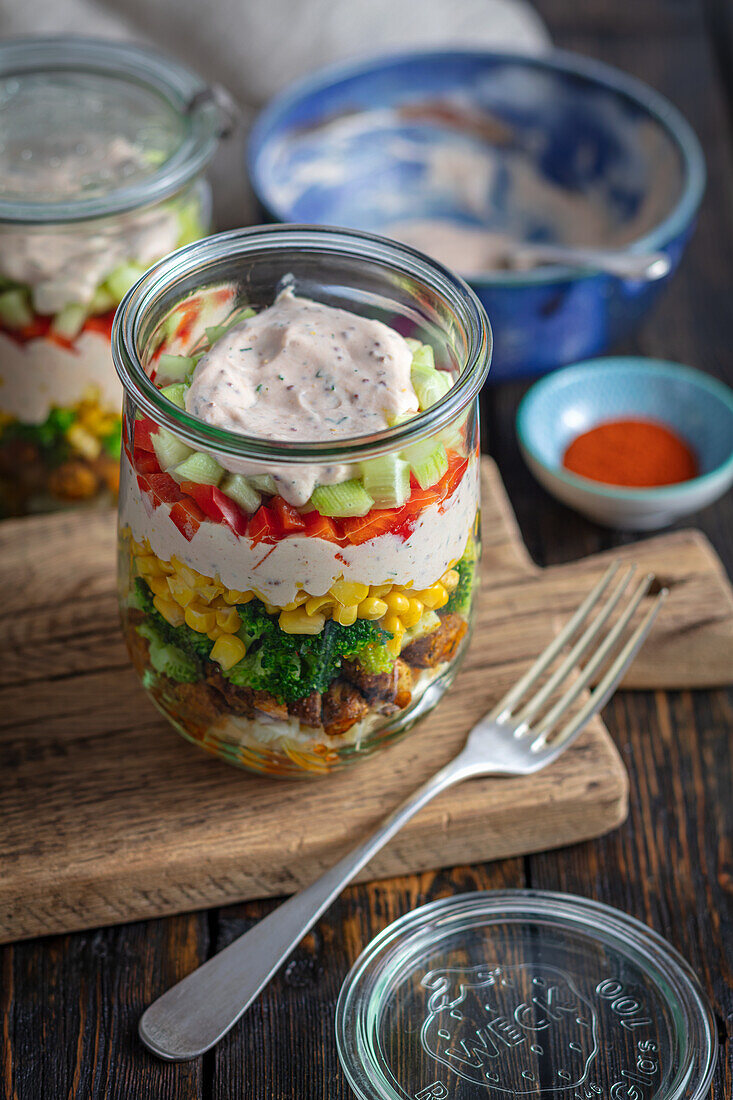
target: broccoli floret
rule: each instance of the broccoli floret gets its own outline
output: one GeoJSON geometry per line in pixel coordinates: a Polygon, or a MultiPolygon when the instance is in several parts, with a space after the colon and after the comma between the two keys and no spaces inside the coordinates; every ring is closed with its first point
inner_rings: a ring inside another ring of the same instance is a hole
{"type": "Polygon", "coordinates": [[[459,583],[450,596],[445,608],[446,612],[457,613],[463,616],[467,616],[470,609],[475,580],[476,562],[472,555],[470,557],[467,551],[463,558],[457,563],[455,567],[459,574],[459,583]]]}
{"type": "Polygon", "coordinates": [[[394,658],[388,649],[384,641],[370,643],[361,650],[358,655],[358,662],[369,675],[376,675],[391,671],[394,664],[394,658]]]}
{"type": "Polygon", "coordinates": [[[243,623],[238,634],[249,648],[246,656],[225,674],[236,686],[263,690],[284,702],[291,702],[315,692],[324,692],[336,676],[343,660],[358,657],[367,649],[376,655],[380,647],[386,651],[386,643],[391,636],[369,620],[357,620],[352,626],[344,626],[332,620],[327,621],[322,631],[316,635],[290,635],[280,630],[277,616],[269,615],[261,602],[256,600],[237,607],[243,623]]]}
{"type": "Polygon", "coordinates": [[[179,683],[192,683],[199,679],[199,670],[195,661],[179,647],[167,641],[149,620],[137,626],[137,633],[148,640],[149,657],[151,664],[156,671],[179,683]]]}
{"type": "Polygon", "coordinates": [[[208,659],[213,643],[206,635],[196,631],[185,624],[177,627],[172,626],[154,607],[152,593],[146,582],[141,578],[136,578],[134,590],[128,599],[128,605],[144,612],[147,621],[165,642],[178,648],[195,661],[201,671],[204,662],[208,659]]]}

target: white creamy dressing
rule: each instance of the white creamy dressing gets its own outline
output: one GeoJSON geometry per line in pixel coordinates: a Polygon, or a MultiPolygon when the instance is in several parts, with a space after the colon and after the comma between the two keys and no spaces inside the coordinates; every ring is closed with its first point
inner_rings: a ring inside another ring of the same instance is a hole
{"type": "Polygon", "coordinates": [[[0,332],[0,412],[30,424],[42,424],[53,407],[69,407],[77,404],[90,386],[99,391],[100,403],[105,407],[117,411],[121,406],[122,388],[112,365],[109,341],[103,333],[88,331],[78,336],[73,348],[66,348],[44,338],[34,339],[21,344],[0,332]]]}
{"type": "MultiPolygon", "coordinates": [[[[44,315],[55,314],[69,304],[88,305],[98,287],[115,268],[126,262],[135,262],[145,267],[174,249],[180,236],[177,214],[166,205],[158,205],[107,218],[51,226],[5,225],[0,232],[0,275],[30,287],[35,311],[44,315]]],[[[66,199],[79,194],[80,172],[78,157],[68,155],[47,160],[30,172],[26,170],[15,188],[33,195],[48,196],[49,201],[66,199]]],[[[117,138],[110,142],[86,143],[83,156],[84,163],[103,159],[109,172],[117,179],[124,178],[146,163],[140,151],[124,139],[117,138]]],[[[6,191],[13,180],[11,167],[14,162],[0,156],[0,173],[6,191]]]]}
{"type": "MultiPolygon", "coordinates": [[[[405,413],[416,413],[420,407],[410,379],[411,351],[403,337],[384,323],[348,311],[296,296],[291,288],[284,289],[271,306],[230,329],[198,363],[186,399],[186,411],[213,426],[266,440],[304,442],[347,440],[381,431],[405,413]]],[[[297,468],[279,467],[274,475],[280,493],[290,504],[305,504],[317,483],[336,483],[349,475],[343,466],[302,465],[297,468]]],[[[256,471],[227,457],[223,464],[244,474],[256,471]]]]}
{"type": "Polygon", "coordinates": [[[123,454],[120,491],[120,527],[129,527],[137,542],[147,538],[155,555],[167,562],[174,554],[179,560],[208,577],[218,576],[225,587],[254,592],[261,598],[280,607],[292,601],[301,587],[312,595],[324,595],[338,578],[374,585],[389,582],[399,585],[413,584],[418,590],[435,582],[463,553],[474,522],[479,500],[478,460],[472,458],[461,482],[448,500],[425,509],[407,540],[389,532],[361,544],[342,547],[322,539],[289,535],[274,544],[261,542],[255,546],[247,537],[237,537],[227,526],[205,521],[189,542],[170,520],[168,504],[154,508],[149,497],[140,490],[133,468],[123,454]]]}

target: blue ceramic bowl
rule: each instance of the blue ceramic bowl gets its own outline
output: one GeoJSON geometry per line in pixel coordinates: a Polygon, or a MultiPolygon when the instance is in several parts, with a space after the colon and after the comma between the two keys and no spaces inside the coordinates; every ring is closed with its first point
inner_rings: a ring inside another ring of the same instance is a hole
{"type": "Polygon", "coordinates": [[[560,370],[536,383],[525,396],[517,413],[517,434],[524,459],[540,483],[557,498],[601,524],[622,529],[648,530],[666,526],[684,515],[697,511],[722,495],[733,484],[733,391],[722,383],[697,370],[671,362],[630,357],[618,357],[585,362],[560,370]],[[565,449],[575,437],[602,422],[627,418],[654,420],[667,425],[689,444],[698,458],[700,475],[680,484],[647,489],[629,489],[602,484],[571,473],[561,465],[565,449]]]}
{"type": "MultiPolygon", "coordinates": [[[[640,82],[600,63],[558,51],[535,58],[495,52],[442,51],[388,56],[323,71],[295,85],[273,101],[256,122],[249,141],[248,164],[253,187],[267,220],[348,226],[388,235],[391,222],[437,217],[505,231],[533,241],[567,241],[576,219],[553,206],[553,214],[521,180],[528,165],[546,196],[587,201],[600,222],[584,243],[667,252],[674,271],[689,238],[704,186],[704,163],[698,142],[686,122],[666,100],[640,82]],[[444,167],[435,169],[436,152],[444,167]]],[[[496,338],[492,379],[540,373],[601,351],[629,332],[650,307],[664,281],[649,283],[550,265],[527,273],[487,273],[469,280],[489,313],[496,338]]]]}

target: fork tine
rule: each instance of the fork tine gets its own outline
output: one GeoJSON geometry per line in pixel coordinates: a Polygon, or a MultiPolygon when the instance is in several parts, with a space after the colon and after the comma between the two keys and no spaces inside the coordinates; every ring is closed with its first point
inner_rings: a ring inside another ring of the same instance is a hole
{"type": "Polygon", "coordinates": [[[534,715],[538,713],[544,704],[552,695],[555,690],[566,678],[568,674],[579,662],[588,651],[594,639],[606,622],[624,594],[630,580],[636,569],[636,565],[631,565],[612,594],[578,640],[570,652],[535,696],[513,717],[517,725],[515,736],[522,736],[534,715]]]}
{"type": "Polygon", "coordinates": [[[601,710],[611,696],[646,639],[662,605],[667,597],[669,590],[664,587],[659,593],[647,614],[625,645],[580,710],[554,739],[549,752],[560,754],[580,732],[590,718],[601,710]]]}
{"type": "Polygon", "coordinates": [[[579,676],[550,710],[535,731],[530,731],[535,735],[531,746],[535,751],[545,743],[555,725],[573,702],[591,682],[595,674],[605,661],[635,613],[641,601],[647,593],[654,578],[654,574],[647,574],[636,588],[623,615],[618,619],[579,676]]]}
{"type": "Polygon", "coordinates": [[[576,632],[601,597],[621,566],[621,561],[615,560],[610,566],[568,621],[563,629],[537,659],[531,667],[497,704],[493,710],[486,716],[486,721],[497,721],[511,712],[511,708],[524,695],[526,691],[554,660],[567,642],[576,632]]]}

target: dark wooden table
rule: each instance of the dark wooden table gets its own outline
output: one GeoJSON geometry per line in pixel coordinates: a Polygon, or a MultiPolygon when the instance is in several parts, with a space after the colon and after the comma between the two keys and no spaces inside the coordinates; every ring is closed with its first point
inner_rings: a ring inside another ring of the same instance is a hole
{"type": "MultiPolygon", "coordinates": [[[[720,1047],[713,1096],[725,1100],[733,1094],[733,992],[730,967],[733,942],[733,815],[731,747],[733,696],[723,692],[618,694],[604,714],[631,774],[631,808],[627,824],[603,839],[560,851],[359,886],[346,892],[220,1048],[192,1064],[164,1065],[147,1054],[136,1038],[136,1022],[146,1004],[270,910],[270,901],[24,943],[2,949],[0,1076],[7,1100],[251,1100],[334,1100],[351,1096],[338,1063],[333,1036],[334,1009],[341,980],[364,945],[391,920],[428,900],[468,890],[527,886],[572,892],[617,906],[665,935],[691,963],[711,997],[718,1023],[720,1047]]],[[[619,0],[537,0],[557,44],[624,67],[668,95],[685,112],[703,142],[709,169],[709,184],[695,239],[662,303],[634,342],[621,350],[685,361],[733,383],[733,9],[723,0],[619,0]]],[[[615,545],[622,539],[583,520],[543,495],[521,464],[514,437],[513,416],[524,386],[514,385],[489,392],[484,415],[490,449],[498,460],[530,551],[541,565],[570,559],[615,545]]],[[[733,571],[733,499],[729,498],[695,518],[733,571]]]]}

